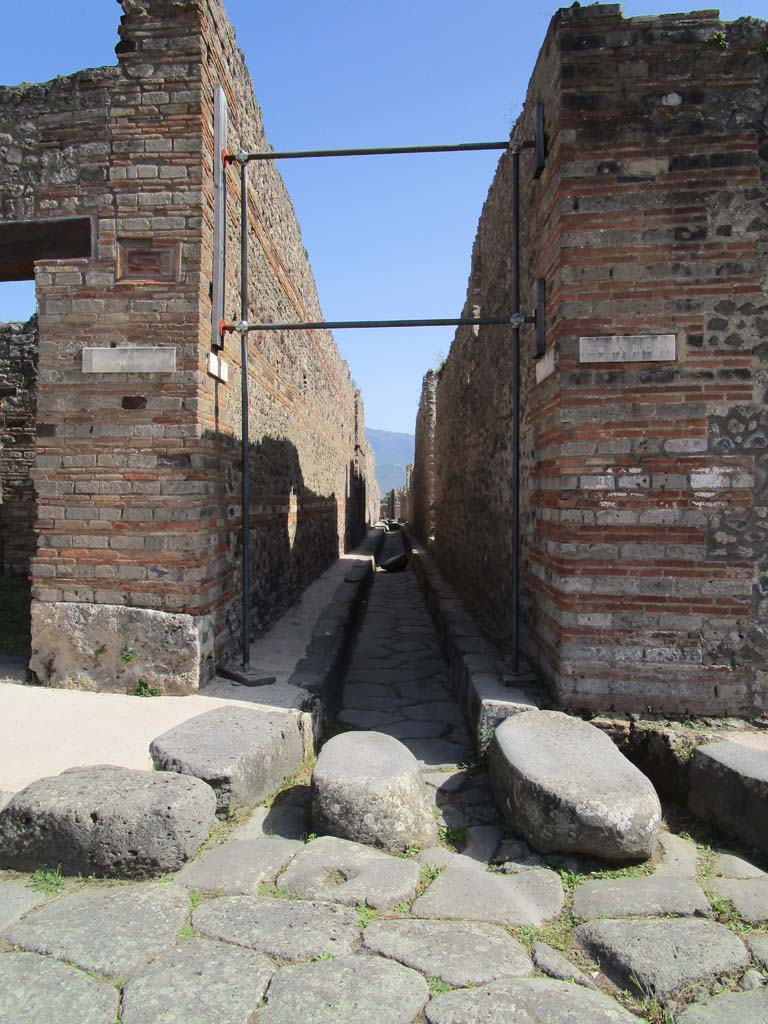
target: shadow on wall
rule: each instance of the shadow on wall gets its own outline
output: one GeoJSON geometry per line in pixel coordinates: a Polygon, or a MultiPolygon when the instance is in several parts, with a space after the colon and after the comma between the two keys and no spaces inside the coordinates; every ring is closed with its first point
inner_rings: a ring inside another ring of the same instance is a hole
{"type": "MultiPolygon", "coordinates": [[[[260,635],[292,604],[296,602],[304,589],[338,559],[340,551],[339,512],[336,493],[324,496],[305,486],[298,450],[292,442],[284,438],[265,437],[249,446],[251,611],[252,637],[260,635]]],[[[239,647],[241,631],[241,577],[242,541],[240,520],[241,496],[240,446],[231,436],[209,431],[205,436],[220,450],[230,453],[222,470],[226,475],[226,510],[225,563],[222,567],[222,617],[217,624],[217,653],[219,657],[239,647]]]]}
{"type": "Polygon", "coordinates": [[[354,460],[350,460],[348,474],[348,489],[345,514],[345,550],[350,550],[360,543],[366,531],[367,502],[368,496],[367,482],[365,476],[359,472],[354,460]]]}

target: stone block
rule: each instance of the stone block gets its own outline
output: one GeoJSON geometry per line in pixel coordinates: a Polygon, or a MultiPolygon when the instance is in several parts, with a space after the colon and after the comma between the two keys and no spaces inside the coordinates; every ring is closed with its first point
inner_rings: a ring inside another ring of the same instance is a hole
{"type": "Polygon", "coordinates": [[[268,712],[257,708],[224,707],[212,710],[180,724],[153,740],[150,746],[150,755],[157,770],[198,777],[210,785],[216,793],[216,813],[222,816],[238,808],[252,806],[264,800],[300,771],[303,763],[304,749],[300,713],[291,711],[268,712]]]}
{"type": "Polygon", "coordinates": [[[714,825],[752,848],[768,854],[768,750],[750,746],[732,741],[720,741],[699,746],[694,752],[690,766],[689,808],[697,817],[714,825]]]}

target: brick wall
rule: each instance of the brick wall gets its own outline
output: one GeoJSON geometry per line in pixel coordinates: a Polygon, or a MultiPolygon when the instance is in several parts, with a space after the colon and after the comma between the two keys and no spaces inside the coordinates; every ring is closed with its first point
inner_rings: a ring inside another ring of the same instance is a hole
{"type": "MultiPolygon", "coordinates": [[[[714,12],[624,19],[617,4],[562,10],[554,17],[535,69],[516,135],[531,137],[533,103],[545,103],[549,148],[546,170],[535,182],[528,154],[523,155],[523,307],[530,312],[532,281],[547,279],[547,355],[536,370],[531,332],[523,335],[523,477],[522,500],[524,628],[527,649],[565,707],[676,713],[751,713],[766,703],[765,555],[766,467],[765,400],[768,275],[766,25],[751,18],[723,24],[714,12]],[[582,337],[673,335],[673,359],[599,362],[582,337]]],[[[510,334],[504,327],[459,331],[439,382],[436,434],[436,557],[494,636],[508,637],[510,596],[510,334]]],[[[508,158],[503,157],[483,211],[475,244],[466,311],[492,316],[509,310],[510,192],[508,158]]]]}
{"type": "MultiPolygon", "coordinates": [[[[106,606],[120,623],[122,608],[147,609],[175,616],[200,650],[198,676],[203,679],[240,641],[240,362],[237,341],[229,337],[222,356],[230,366],[228,384],[208,374],[213,248],[214,86],[223,85],[230,105],[228,144],[233,150],[267,145],[248,73],[220,0],[124,0],[116,67],[86,71],[46,84],[0,89],[0,154],[0,216],[6,220],[88,216],[94,225],[92,258],[35,263],[40,322],[39,428],[34,475],[39,496],[37,557],[33,560],[33,666],[48,682],[109,688],[111,667],[89,653],[87,671],[75,649],[56,659],[49,650],[68,613],[83,622],[106,606]],[[162,346],[176,349],[174,372],[84,374],[82,347],[162,346]]],[[[330,334],[250,335],[251,505],[253,630],[261,631],[360,534],[359,476],[355,482],[355,388],[330,334]]],[[[252,165],[249,201],[252,319],[321,319],[315,287],[292,206],[276,166],[252,165]]],[[[239,206],[236,168],[227,172],[228,209],[227,312],[239,317],[239,206]]],[[[148,651],[144,675],[150,681],[152,658],[148,651]]],[[[169,683],[160,669],[155,685],[169,683]]]]}
{"type": "Polygon", "coordinates": [[[38,344],[36,319],[32,318],[28,323],[0,324],[0,573],[12,575],[27,575],[31,558],[36,546],[34,523],[36,517],[34,488],[30,473],[34,459],[35,427],[37,396],[37,366],[38,344]]]}
{"type": "Polygon", "coordinates": [[[424,375],[415,429],[415,454],[409,489],[409,522],[417,538],[426,545],[434,534],[435,498],[435,416],[439,373],[431,370],[424,375]]]}

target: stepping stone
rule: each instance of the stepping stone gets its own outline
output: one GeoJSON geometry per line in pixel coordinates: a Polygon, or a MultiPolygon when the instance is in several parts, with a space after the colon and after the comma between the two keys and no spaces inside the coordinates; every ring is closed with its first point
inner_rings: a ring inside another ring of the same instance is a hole
{"type": "Polygon", "coordinates": [[[391,856],[378,850],[342,839],[331,837],[322,837],[307,844],[278,879],[278,886],[285,889],[290,895],[310,899],[328,900],[348,905],[364,904],[375,909],[390,910],[398,903],[415,898],[419,880],[419,868],[414,861],[391,856]]]}
{"type": "Polygon", "coordinates": [[[453,861],[413,904],[411,914],[416,917],[434,919],[452,919],[493,923],[512,926],[531,925],[538,927],[545,921],[556,917],[563,909],[564,895],[561,880],[557,874],[546,869],[532,870],[513,876],[488,872],[466,859],[453,861]]]}
{"type": "Polygon", "coordinates": [[[427,846],[437,841],[437,827],[417,761],[406,747],[393,737],[377,733],[345,733],[334,737],[322,748],[312,773],[312,819],[314,832],[383,848],[393,853],[402,852],[412,845],[427,846]]]}
{"type": "Polygon", "coordinates": [[[165,883],[88,889],[75,893],[65,893],[47,905],[31,913],[20,922],[3,931],[3,938],[10,943],[29,951],[53,957],[106,976],[126,978],[175,943],[178,930],[185,922],[189,907],[188,896],[184,889],[165,883]]]}
{"type": "Polygon", "coordinates": [[[279,960],[299,961],[327,955],[338,956],[353,952],[359,945],[361,931],[357,911],[337,904],[262,897],[258,898],[233,897],[206,901],[193,911],[192,924],[196,930],[217,940],[253,949],[279,960]]]}
{"type": "Polygon", "coordinates": [[[28,882],[21,880],[11,879],[0,881],[0,931],[9,926],[29,911],[45,903],[49,897],[30,888],[28,882]]]}
{"type": "Polygon", "coordinates": [[[37,780],[20,792],[0,814],[0,866],[28,872],[49,865],[60,865],[63,875],[94,875],[129,878],[140,878],[178,869],[194,854],[205,839],[215,819],[216,794],[205,782],[168,772],[153,773],[112,766],[74,768],[58,776],[37,780]]]}
{"type": "Polygon", "coordinates": [[[732,878],[746,879],[751,878],[767,878],[766,873],[755,865],[739,855],[726,852],[722,852],[715,858],[715,870],[716,874],[732,878]]]}
{"type": "Polygon", "coordinates": [[[619,917],[706,916],[710,913],[710,905],[702,889],[691,880],[653,875],[645,877],[604,879],[584,882],[576,891],[573,903],[573,912],[576,917],[588,920],[619,917]]]}
{"type": "Polygon", "coordinates": [[[623,1024],[638,1024],[638,1019],[609,997],[562,981],[534,978],[511,981],[496,981],[482,988],[458,990],[434,996],[424,1013],[429,1024],[511,1024],[517,1020],[526,1024],[623,1024]]]}
{"type": "Polygon", "coordinates": [[[621,989],[631,988],[642,996],[656,996],[662,1003],[687,985],[708,980],[715,976],[742,969],[749,965],[750,957],[743,943],[727,928],[715,922],[685,919],[623,921],[609,920],[580,925],[575,932],[576,943],[599,965],[601,970],[621,989]]]}
{"type": "Polygon", "coordinates": [[[124,986],[121,1024],[175,1024],[188,1021],[197,1024],[251,1024],[276,967],[263,955],[227,944],[203,940],[191,940],[163,954],[124,986]]]}
{"type": "Polygon", "coordinates": [[[218,891],[231,895],[249,894],[258,895],[260,883],[273,883],[279,873],[305,845],[300,841],[277,838],[233,840],[212,848],[184,868],[176,877],[176,882],[187,887],[210,892],[218,891]]]}
{"type": "Polygon", "coordinates": [[[650,781],[622,755],[607,735],[587,722],[555,711],[529,711],[507,719],[498,727],[490,748],[491,783],[499,806],[517,833],[539,852],[581,853],[616,862],[646,860],[654,853],[661,822],[661,805],[650,781]]]}
{"type": "Polygon", "coordinates": [[[655,869],[656,876],[669,876],[693,879],[697,877],[698,865],[698,853],[696,844],[670,833],[663,832],[659,833],[659,845],[662,859],[655,869]]]}
{"type": "Polygon", "coordinates": [[[0,958],[0,1020],[6,1024],[85,1024],[115,1024],[119,1009],[119,994],[116,987],[96,980],[74,968],[32,953],[1,953],[0,958]]]}
{"type": "Polygon", "coordinates": [[[762,988],[754,991],[738,993],[729,992],[717,995],[705,1002],[691,1005],[676,1017],[678,1024],[764,1024],[768,1017],[768,991],[762,988]]]}
{"type": "Polygon", "coordinates": [[[536,942],[533,948],[533,961],[537,969],[555,980],[570,982],[592,990],[597,990],[597,987],[591,978],[573,964],[562,954],[543,942],[536,942]]]}
{"type": "Polygon", "coordinates": [[[297,1024],[303,1022],[314,1024],[350,1024],[366,1022],[378,1024],[410,1024],[421,1012],[430,996],[426,981],[413,970],[379,957],[367,956],[346,956],[327,961],[280,969],[274,977],[267,994],[266,1004],[259,1014],[259,1024],[297,1024]]]}
{"type": "Polygon", "coordinates": [[[689,810],[700,819],[715,825],[747,846],[768,854],[768,750],[748,746],[732,741],[721,741],[701,745],[694,750],[689,767],[689,810]]]}
{"type": "Polygon", "coordinates": [[[365,928],[363,944],[373,952],[397,961],[430,977],[438,978],[452,986],[480,985],[504,976],[526,977],[533,974],[533,964],[524,947],[504,930],[493,925],[464,922],[447,922],[422,920],[377,921],[365,928]]]}
{"type": "Polygon", "coordinates": [[[721,897],[732,901],[739,915],[748,921],[754,923],[768,920],[768,878],[737,879],[720,878],[710,881],[710,887],[721,897]]]}
{"type": "Polygon", "coordinates": [[[267,712],[250,708],[223,707],[200,715],[177,726],[152,741],[149,751],[157,771],[171,771],[205,780],[215,790],[217,799],[217,815],[224,816],[233,810],[258,804],[280,788],[285,782],[301,770],[304,756],[304,743],[300,727],[300,715],[293,712],[267,712]]]}

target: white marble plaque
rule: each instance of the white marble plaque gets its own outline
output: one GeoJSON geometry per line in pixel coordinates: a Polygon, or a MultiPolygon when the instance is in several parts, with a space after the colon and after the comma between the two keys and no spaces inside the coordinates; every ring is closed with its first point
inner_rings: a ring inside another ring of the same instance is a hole
{"type": "Polygon", "coordinates": [[[675,361],[677,357],[676,350],[676,334],[656,334],[652,335],[579,337],[579,363],[675,361]]]}
{"type": "Polygon", "coordinates": [[[211,352],[208,357],[208,373],[215,378],[223,383],[227,383],[229,378],[229,366],[220,356],[215,353],[211,352]]]}
{"type": "Polygon", "coordinates": [[[176,347],[126,347],[110,347],[84,348],[82,352],[82,373],[167,373],[176,371],[176,347]]]}
{"type": "Polygon", "coordinates": [[[537,385],[541,383],[554,373],[555,369],[555,355],[554,348],[550,348],[543,356],[536,361],[535,366],[536,379],[537,385]]]}

